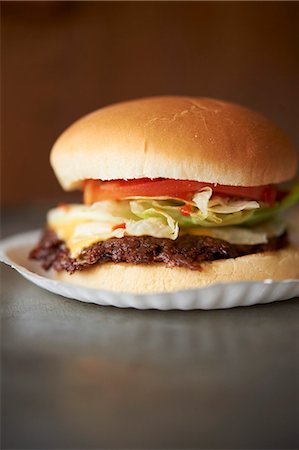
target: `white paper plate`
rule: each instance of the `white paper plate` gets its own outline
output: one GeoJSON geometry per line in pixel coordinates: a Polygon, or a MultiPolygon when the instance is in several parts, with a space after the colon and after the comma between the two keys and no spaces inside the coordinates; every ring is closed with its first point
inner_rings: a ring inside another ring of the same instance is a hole
{"type": "Polygon", "coordinates": [[[216,284],[208,287],[179,291],[170,293],[144,294],[119,293],[76,286],[53,279],[51,272],[46,272],[41,268],[39,263],[28,259],[28,253],[36,244],[40,235],[40,230],[35,230],[5,239],[0,242],[0,260],[17,270],[24,277],[40,287],[49,291],[73,299],[103,305],[110,305],[124,308],[129,307],[140,309],[158,309],[162,310],[179,309],[183,310],[198,309],[208,309],[229,308],[239,306],[247,306],[260,303],[268,303],[279,300],[284,300],[299,296],[299,280],[290,280],[278,281],[266,280],[262,282],[244,282],[216,284]]]}

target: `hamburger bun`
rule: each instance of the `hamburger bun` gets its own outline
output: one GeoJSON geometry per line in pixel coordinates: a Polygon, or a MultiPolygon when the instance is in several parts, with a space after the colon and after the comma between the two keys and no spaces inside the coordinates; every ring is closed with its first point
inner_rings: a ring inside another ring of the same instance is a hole
{"type": "Polygon", "coordinates": [[[111,180],[115,179],[166,178],[185,180],[192,180],[238,186],[257,186],[278,183],[291,179],[296,174],[297,158],[295,150],[282,130],[262,115],[232,103],[207,98],[172,96],[147,98],[120,103],[100,109],[82,118],[69,127],[57,140],[51,152],[51,164],[63,188],[69,190],[79,188],[83,180],[90,179],[111,180]]]}
{"type": "Polygon", "coordinates": [[[277,251],[254,254],[240,257],[203,263],[201,272],[178,267],[169,268],[162,264],[144,265],[146,264],[135,265],[123,263],[112,263],[98,264],[82,271],[78,271],[71,275],[64,271],[55,273],[55,277],[61,281],[92,288],[140,294],[177,291],[177,290],[204,287],[215,283],[245,281],[256,281],[268,279],[278,280],[299,278],[299,249],[290,246],[277,251]]]}

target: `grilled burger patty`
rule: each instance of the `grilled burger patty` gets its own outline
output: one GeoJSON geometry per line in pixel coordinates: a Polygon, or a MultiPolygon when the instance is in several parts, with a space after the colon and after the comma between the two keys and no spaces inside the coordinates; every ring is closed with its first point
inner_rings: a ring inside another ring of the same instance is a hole
{"type": "Polygon", "coordinates": [[[70,253],[64,242],[57,237],[56,233],[46,229],[39,243],[30,253],[30,258],[41,261],[44,269],[48,270],[52,268],[58,271],[66,270],[71,273],[88,267],[96,263],[112,262],[116,263],[125,262],[133,264],[140,264],[163,263],[170,267],[183,267],[199,271],[201,262],[232,258],[261,252],[278,250],[288,245],[287,233],[271,238],[268,243],[255,245],[239,245],[231,244],[223,240],[206,236],[184,235],[175,240],[145,236],[128,236],[121,238],[113,238],[98,242],[84,249],[77,258],[71,258],[70,253]]]}

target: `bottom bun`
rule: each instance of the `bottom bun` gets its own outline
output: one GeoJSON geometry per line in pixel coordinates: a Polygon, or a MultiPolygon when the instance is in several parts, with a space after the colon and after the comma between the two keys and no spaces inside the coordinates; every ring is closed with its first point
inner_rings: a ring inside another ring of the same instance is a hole
{"type": "Polygon", "coordinates": [[[288,247],[278,251],[261,253],[223,260],[219,260],[212,262],[203,263],[200,271],[177,267],[171,268],[159,263],[148,265],[143,264],[135,265],[124,263],[108,263],[95,265],[82,271],[78,271],[71,275],[65,271],[56,273],[55,277],[62,281],[91,288],[102,289],[119,292],[140,293],[150,293],[167,292],[200,287],[222,282],[243,281],[259,281],[267,279],[279,280],[299,278],[299,249],[292,247],[288,247]]]}

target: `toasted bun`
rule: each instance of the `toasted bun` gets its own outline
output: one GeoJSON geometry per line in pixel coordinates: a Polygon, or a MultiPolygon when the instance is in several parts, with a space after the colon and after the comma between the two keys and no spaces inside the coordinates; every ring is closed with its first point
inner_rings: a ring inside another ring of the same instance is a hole
{"type": "Polygon", "coordinates": [[[87,287],[121,292],[140,293],[167,292],[207,286],[216,283],[238,281],[248,281],[269,279],[278,280],[299,278],[299,249],[289,247],[278,251],[255,254],[245,256],[234,259],[220,260],[209,263],[203,263],[201,271],[195,271],[183,268],[169,268],[162,264],[144,265],[134,265],[123,263],[106,263],[102,265],[98,265],[71,275],[66,272],[59,272],[54,275],[62,281],[87,287]]]}
{"type": "Polygon", "coordinates": [[[67,190],[78,188],[84,179],[97,179],[106,180],[117,179],[156,178],[160,177],[167,178],[208,182],[239,186],[255,186],[282,182],[290,179],[296,174],[297,160],[296,152],[284,133],[274,124],[262,115],[240,106],[218,100],[204,98],[172,96],[147,98],[116,104],[96,111],[82,118],[72,125],[59,137],[51,152],[51,163],[62,186],[67,190]]]}

